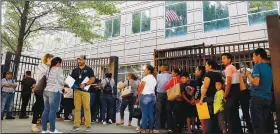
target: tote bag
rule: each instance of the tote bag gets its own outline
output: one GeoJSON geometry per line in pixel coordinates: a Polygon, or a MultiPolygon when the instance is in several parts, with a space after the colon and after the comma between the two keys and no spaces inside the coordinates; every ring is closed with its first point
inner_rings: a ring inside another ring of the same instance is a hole
{"type": "Polygon", "coordinates": [[[129,79],[128,81],[128,86],[125,87],[121,93],[121,97],[124,98],[128,97],[132,95],[131,90],[132,92],[131,87],[129,84],[129,79]]]}
{"type": "Polygon", "coordinates": [[[171,101],[172,101],[178,98],[179,97],[181,97],[180,87],[180,83],[177,83],[177,78],[175,83],[175,80],[174,82],[174,86],[166,91],[167,92],[168,100],[171,101]]]}

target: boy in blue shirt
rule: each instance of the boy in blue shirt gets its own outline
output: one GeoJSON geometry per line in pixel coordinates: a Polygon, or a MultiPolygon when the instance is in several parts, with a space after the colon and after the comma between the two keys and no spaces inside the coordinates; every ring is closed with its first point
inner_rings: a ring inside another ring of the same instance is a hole
{"type": "Polygon", "coordinates": [[[251,82],[253,86],[251,90],[251,99],[250,103],[251,107],[250,106],[252,122],[255,134],[256,133],[265,133],[266,127],[265,123],[270,112],[271,95],[272,79],[272,71],[271,67],[267,64],[266,65],[265,61],[267,58],[267,54],[265,50],[261,48],[257,48],[259,49],[254,50],[253,56],[253,60],[255,64],[253,70],[252,75],[248,70],[246,73],[246,77],[247,75],[249,81],[251,82]]]}

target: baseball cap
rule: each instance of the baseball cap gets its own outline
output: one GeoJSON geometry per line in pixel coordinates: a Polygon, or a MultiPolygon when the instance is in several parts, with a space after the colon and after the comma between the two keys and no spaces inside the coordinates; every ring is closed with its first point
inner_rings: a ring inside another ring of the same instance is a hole
{"type": "Polygon", "coordinates": [[[85,55],[81,55],[76,59],[81,59],[86,60],[86,56],[85,55]]]}

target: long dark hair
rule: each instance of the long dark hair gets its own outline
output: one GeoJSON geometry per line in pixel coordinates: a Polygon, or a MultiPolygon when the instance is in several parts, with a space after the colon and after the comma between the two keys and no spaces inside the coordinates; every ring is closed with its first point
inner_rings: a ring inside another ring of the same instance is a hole
{"type": "Polygon", "coordinates": [[[107,78],[111,79],[112,77],[112,73],[106,73],[105,76],[105,78],[107,78]]]}
{"type": "Polygon", "coordinates": [[[155,69],[152,65],[147,65],[146,67],[148,71],[149,69],[150,73],[151,74],[156,78],[157,73],[155,69]]]}
{"type": "Polygon", "coordinates": [[[202,71],[201,72],[201,77],[203,78],[204,77],[206,73],[205,66],[197,66],[198,70],[202,71]]]}
{"type": "Polygon", "coordinates": [[[57,65],[58,63],[62,63],[62,59],[60,57],[56,57],[52,59],[51,64],[49,71],[49,73],[52,68],[53,67],[57,65]]]}

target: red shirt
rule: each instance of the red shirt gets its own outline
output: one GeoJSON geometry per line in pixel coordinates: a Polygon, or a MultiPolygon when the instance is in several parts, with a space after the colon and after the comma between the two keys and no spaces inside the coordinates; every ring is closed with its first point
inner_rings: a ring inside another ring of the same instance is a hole
{"type": "MultiPolygon", "coordinates": [[[[165,90],[167,90],[171,88],[177,84],[177,83],[181,83],[181,79],[179,75],[175,76],[177,77],[172,77],[169,81],[165,86],[165,90]]],[[[182,101],[182,100],[181,96],[180,98],[175,99],[178,101],[182,101]]]]}

